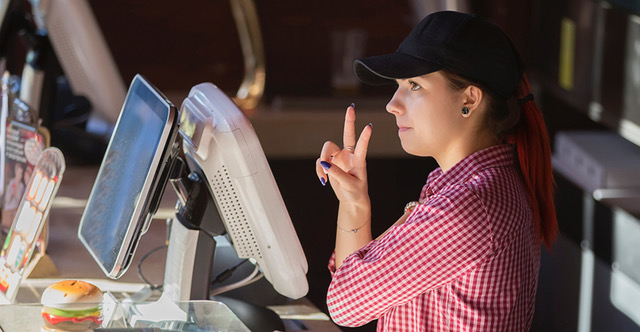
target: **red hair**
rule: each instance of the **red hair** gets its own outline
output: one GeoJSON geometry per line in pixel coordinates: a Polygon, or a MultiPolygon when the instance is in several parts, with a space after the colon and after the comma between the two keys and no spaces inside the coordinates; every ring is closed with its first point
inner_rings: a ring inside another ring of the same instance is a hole
{"type": "Polygon", "coordinates": [[[555,185],[551,163],[551,151],[548,132],[541,112],[532,98],[530,85],[525,73],[515,93],[522,110],[519,123],[514,133],[509,136],[508,141],[516,145],[520,167],[528,192],[533,211],[537,234],[540,240],[550,251],[552,243],[556,238],[559,231],[555,211],[554,195],[555,185]]]}

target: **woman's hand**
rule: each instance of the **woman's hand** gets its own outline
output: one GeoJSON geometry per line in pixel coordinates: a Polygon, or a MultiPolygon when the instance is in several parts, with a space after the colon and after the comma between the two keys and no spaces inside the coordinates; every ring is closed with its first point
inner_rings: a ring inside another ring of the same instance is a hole
{"type": "Polygon", "coordinates": [[[318,176],[323,184],[330,183],[339,201],[343,204],[358,206],[362,207],[369,204],[366,165],[366,156],[370,139],[372,132],[372,125],[370,124],[365,127],[356,142],[355,127],[355,109],[353,104],[346,109],[343,137],[343,148],[328,140],[323,147],[320,156],[317,160],[316,165],[316,171],[318,176]]]}
{"type": "Polygon", "coordinates": [[[338,211],[335,252],[335,267],[339,268],[346,257],[371,241],[371,212],[368,191],[366,164],[366,156],[369,142],[372,132],[372,124],[366,125],[356,142],[355,127],[355,111],[353,103],[346,111],[343,138],[343,148],[332,142],[326,142],[316,163],[316,171],[318,176],[323,184],[330,183],[336,195],[340,202],[338,211]]]}

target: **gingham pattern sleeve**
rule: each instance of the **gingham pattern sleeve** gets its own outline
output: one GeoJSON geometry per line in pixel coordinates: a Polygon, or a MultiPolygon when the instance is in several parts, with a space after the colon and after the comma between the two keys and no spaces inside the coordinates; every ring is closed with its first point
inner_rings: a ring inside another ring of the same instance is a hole
{"type": "MultiPolygon", "coordinates": [[[[465,186],[455,185],[429,197],[413,211],[406,223],[394,227],[382,238],[371,243],[347,257],[341,266],[334,274],[328,291],[327,302],[330,315],[337,324],[345,326],[359,326],[379,318],[392,308],[408,302],[425,292],[446,284],[475,269],[490,253],[492,242],[491,228],[486,210],[481,200],[465,186]]],[[[471,285],[476,289],[468,289],[470,293],[481,293],[482,283],[471,285]]]]}

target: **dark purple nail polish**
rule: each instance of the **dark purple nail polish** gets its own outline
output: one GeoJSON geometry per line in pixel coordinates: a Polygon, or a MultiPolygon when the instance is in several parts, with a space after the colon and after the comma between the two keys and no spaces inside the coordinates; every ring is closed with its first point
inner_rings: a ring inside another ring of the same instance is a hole
{"type": "Polygon", "coordinates": [[[321,161],[320,163],[322,167],[326,169],[327,170],[329,170],[331,168],[331,164],[330,163],[325,161],[321,161]]]}
{"type": "Polygon", "coordinates": [[[355,103],[351,103],[350,106],[355,109],[355,103]]]}
{"type": "Polygon", "coordinates": [[[323,186],[326,186],[326,180],[324,178],[320,178],[320,181],[323,186]]]}

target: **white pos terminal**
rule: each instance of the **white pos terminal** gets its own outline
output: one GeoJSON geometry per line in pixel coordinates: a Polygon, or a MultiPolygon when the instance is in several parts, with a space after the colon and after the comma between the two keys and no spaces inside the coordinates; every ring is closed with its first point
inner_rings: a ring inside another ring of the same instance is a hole
{"type": "Polygon", "coordinates": [[[306,258],[266,158],[253,128],[244,114],[224,93],[210,82],[194,86],[178,112],[167,98],[138,74],[133,80],[81,220],[77,235],[107,276],[117,278],[127,270],[140,238],[148,228],[167,183],[171,183],[178,195],[177,211],[171,226],[162,297],[175,301],[210,299],[211,270],[216,244],[214,236],[226,236],[239,257],[248,259],[257,266],[278,293],[292,299],[302,298],[308,291],[306,258]]]}

